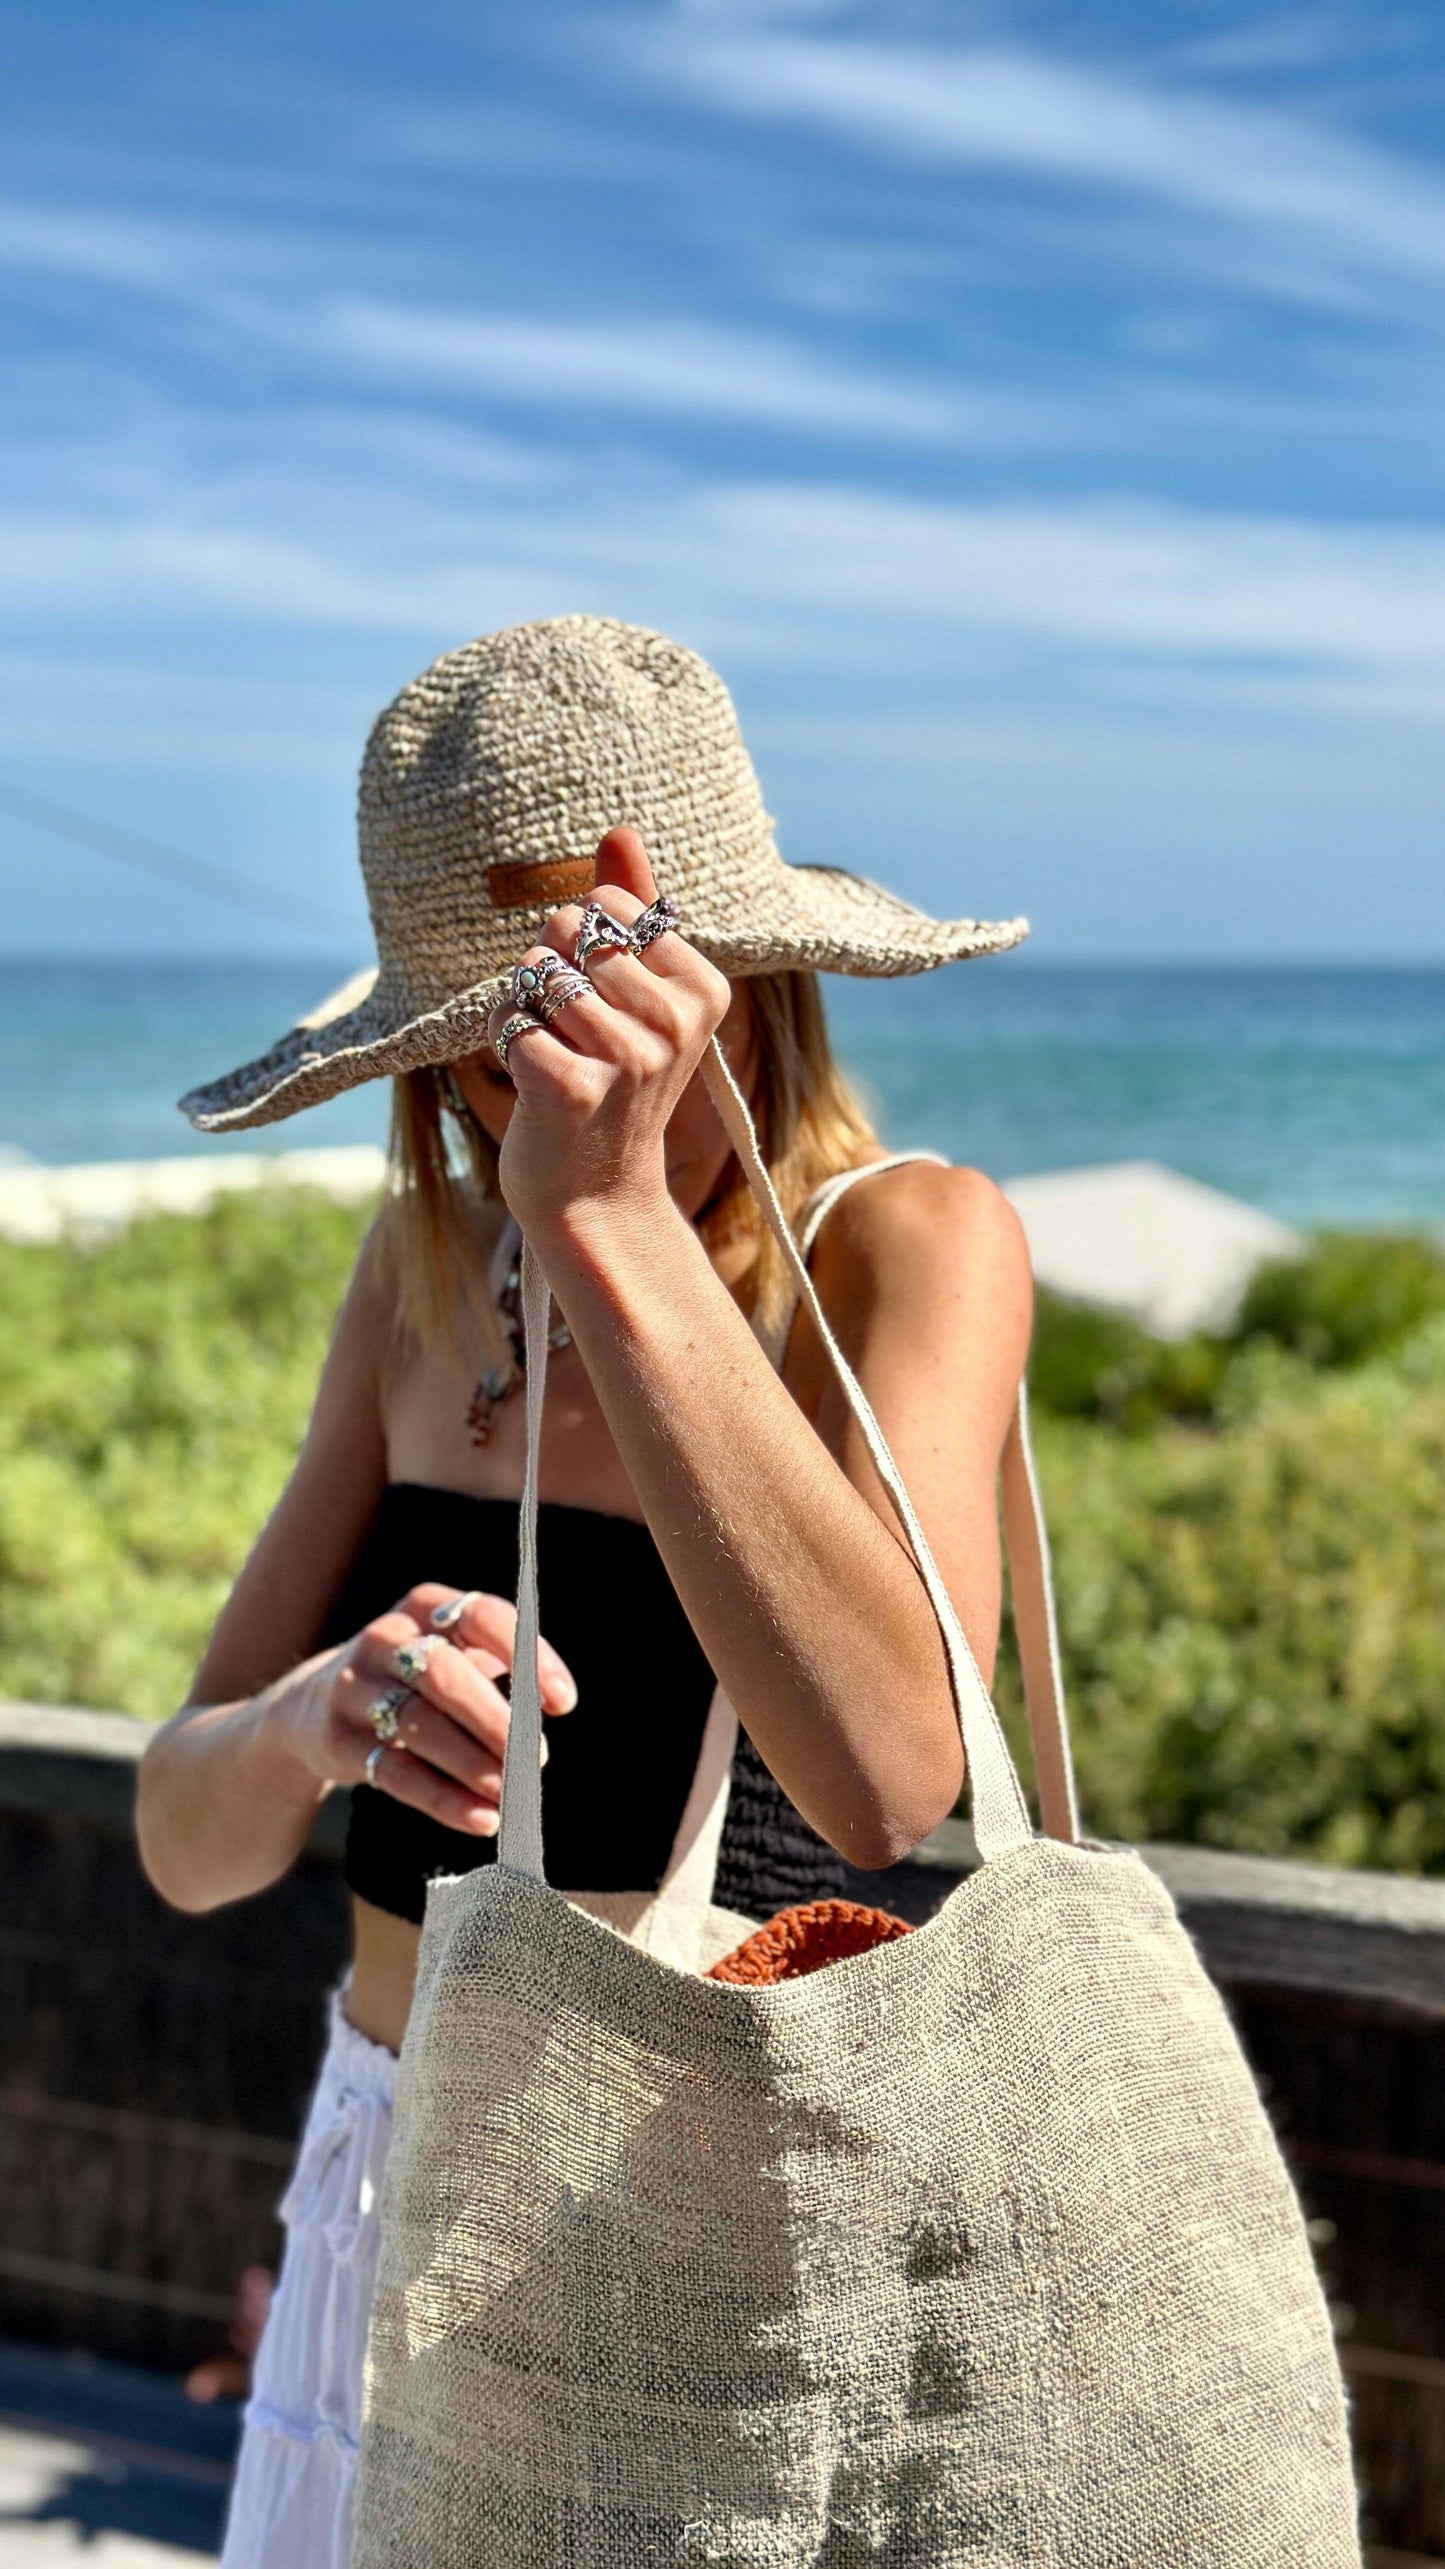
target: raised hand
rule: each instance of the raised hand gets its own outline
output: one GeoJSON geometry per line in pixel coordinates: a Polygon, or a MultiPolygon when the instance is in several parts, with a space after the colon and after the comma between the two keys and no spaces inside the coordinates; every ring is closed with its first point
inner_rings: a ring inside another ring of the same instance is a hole
{"type": "MultiPolygon", "coordinates": [[[[561,996],[547,1023],[512,998],[492,1013],[488,1031],[515,1085],[517,1100],[501,1152],[500,1179],[509,1207],[528,1233],[541,1240],[552,1223],[594,1200],[647,1215],[666,1198],[663,1142],[667,1124],[730,1000],[728,981],[675,929],[651,937],[642,950],[583,937],[585,908],[571,903],[553,913],[521,969],[573,963],[581,938],[585,970],[566,988],[554,975],[551,995],[561,996]]],[[[602,843],[595,908],[628,931],[655,899],[655,884],[639,837],[616,829],[602,843]]]]}

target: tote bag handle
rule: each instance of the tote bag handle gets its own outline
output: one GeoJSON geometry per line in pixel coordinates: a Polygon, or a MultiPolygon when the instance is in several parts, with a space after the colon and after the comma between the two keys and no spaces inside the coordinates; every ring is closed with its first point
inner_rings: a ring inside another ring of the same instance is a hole
{"type": "MultiPolygon", "coordinates": [[[[974,1829],[980,1859],[985,1862],[1030,1842],[1033,1834],[1028,1808],[997,1714],[881,1428],[833,1335],[760,1153],[749,1109],[714,1037],[701,1064],[704,1081],[853,1413],[868,1453],[898,1512],[942,1636],[966,1759],[974,1829]]],[[[527,1450],[520,1527],[518,1595],[509,1735],[504,1763],[497,1859],[507,1870],[544,1882],[541,1817],[541,1704],[536,1662],[539,1631],[536,1551],[539,1462],[550,1300],[548,1281],[528,1242],[523,1245],[521,1296],[526,1368],[527,1450]]]]}
{"type": "MultiPolygon", "coordinates": [[[[1026,1380],[1021,1380],[1000,1464],[1004,1544],[1010,1572],[1015,1630],[1031,1737],[1041,1820],[1046,1834],[1076,1844],[1081,1833],[1066,1714],[1048,1535],[1031,1448],[1026,1380]]],[[[829,1177],[809,1198],[798,1227],[798,1249],[807,1265],[822,1224],[838,1199],[857,1183],[894,1167],[922,1161],[948,1166],[940,1154],[918,1150],[898,1152],[829,1177]]],[[[780,1366],[796,1300],[774,1338],[773,1353],[780,1366]]]]}

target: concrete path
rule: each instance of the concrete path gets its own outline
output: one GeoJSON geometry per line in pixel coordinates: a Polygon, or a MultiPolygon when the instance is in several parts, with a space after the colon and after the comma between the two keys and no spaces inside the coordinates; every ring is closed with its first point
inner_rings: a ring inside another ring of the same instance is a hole
{"type": "Polygon", "coordinates": [[[117,2569],[197,2569],[218,2556],[236,2432],[234,2408],[195,2408],[171,2381],[126,2367],[0,2342],[0,2569],[59,2569],[62,2563],[117,2569]]]}

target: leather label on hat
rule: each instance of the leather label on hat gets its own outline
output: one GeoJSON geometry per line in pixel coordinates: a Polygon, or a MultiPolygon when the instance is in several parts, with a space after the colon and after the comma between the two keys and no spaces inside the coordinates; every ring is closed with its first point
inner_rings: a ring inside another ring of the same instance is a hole
{"type": "Polygon", "coordinates": [[[503,908],[546,902],[556,904],[589,897],[595,884],[595,860],[588,858],[493,863],[485,868],[485,880],[492,907],[503,908]]]}

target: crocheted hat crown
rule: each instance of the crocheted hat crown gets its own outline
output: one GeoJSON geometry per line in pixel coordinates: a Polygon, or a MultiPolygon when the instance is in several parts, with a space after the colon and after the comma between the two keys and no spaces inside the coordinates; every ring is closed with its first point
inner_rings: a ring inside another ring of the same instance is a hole
{"type": "Polygon", "coordinates": [[[574,615],[498,631],[443,656],[403,689],[374,725],[363,760],[359,804],[360,850],[378,956],[375,969],[348,982],[261,1058],[182,1099],[182,1110],[204,1131],[267,1124],[376,1076],[449,1061],[478,1050],[508,974],[556,906],[591,891],[595,847],[609,828],[626,823],[642,833],[659,887],[680,905],[683,933],[731,977],[790,967],[890,977],[1013,946],[1027,933],[1027,921],[937,921],[865,879],[838,869],[784,863],[726,687],[703,659],[665,636],[609,619],[574,615]]]}

